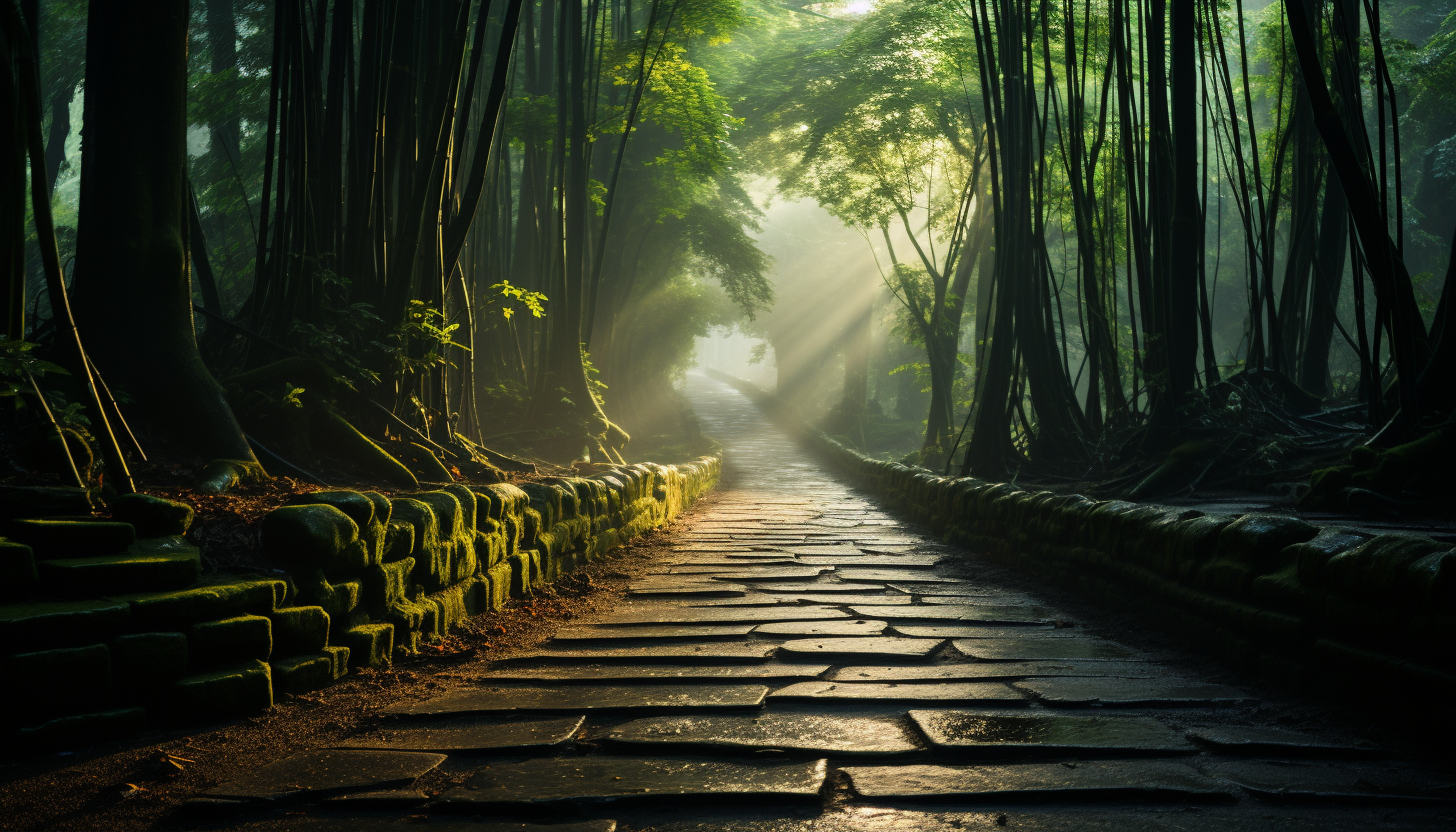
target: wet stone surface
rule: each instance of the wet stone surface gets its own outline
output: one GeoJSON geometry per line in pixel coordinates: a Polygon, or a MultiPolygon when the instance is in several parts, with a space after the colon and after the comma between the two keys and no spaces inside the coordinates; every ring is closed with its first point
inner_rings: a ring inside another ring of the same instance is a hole
{"type": "Polygon", "coordinates": [[[1001,714],[984,712],[915,710],[909,716],[924,736],[937,748],[973,751],[984,755],[1019,756],[1031,752],[1046,754],[1109,753],[1146,754],[1195,753],[1197,748],[1160,721],[1145,717],[1080,717],[1052,714],[1001,714]]]}
{"type": "Polygon", "coordinates": [[[885,756],[921,752],[927,747],[903,717],[852,717],[814,714],[788,713],[746,717],[673,717],[635,720],[615,729],[605,737],[611,745],[664,751],[678,748],[706,752],[755,752],[774,749],[819,755],[846,756],[885,756]]]}
{"type": "MultiPolygon", "coordinates": [[[[302,752],[200,796],[188,810],[215,812],[201,827],[184,818],[167,828],[412,832],[902,832],[1011,829],[1023,832],[1446,832],[1456,826],[1456,808],[1430,804],[1451,798],[1451,778],[1393,755],[1361,759],[1361,730],[1326,725],[1315,737],[1289,731],[1295,723],[1186,667],[1105,639],[1097,611],[1078,605],[1076,618],[1038,594],[1035,575],[1009,589],[995,564],[900,522],[822,467],[735,391],[694,376],[689,387],[705,431],[728,448],[720,492],[669,530],[670,551],[602,614],[573,620],[527,653],[503,657],[442,697],[365,711],[348,749],[302,752]]],[[[1410,692],[1423,708],[1448,704],[1410,692]]]]}

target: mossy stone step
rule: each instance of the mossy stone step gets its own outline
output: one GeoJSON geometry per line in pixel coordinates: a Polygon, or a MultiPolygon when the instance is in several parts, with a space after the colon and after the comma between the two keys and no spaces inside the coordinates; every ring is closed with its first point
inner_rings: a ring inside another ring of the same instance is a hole
{"type": "Polygon", "coordinates": [[[272,682],[275,695],[286,694],[297,694],[319,689],[328,685],[334,681],[334,657],[329,653],[321,651],[271,661],[272,682]]]}
{"type": "Polygon", "coordinates": [[[394,641],[394,625],[387,624],[367,624],[354,627],[344,631],[338,635],[337,640],[340,646],[348,648],[348,662],[351,667],[387,668],[391,664],[394,641]]]}
{"type": "Polygon", "coordinates": [[[114,598],[129,605],[133,622],[139,628],[173,629],[200,622],[223,619],[246,614],[264,615],[271,612],[286,600],[287,586],[283,581],[264,579],[235,579],[214,583],[206,583],[176,591],[119,595],[114,598]]]}
{"type": "Polygon", "coordinates": [[[0,518],[72,516],[89,514],[93,508],[88,492],[80,487],[35,487],[0,485],[0,518]]]}
{"type": "Polygon", "coordinates": [[[41,560],[38,566],[40,588],[48,594],[75,597],[93,597],[106,594],[172,590],[184,588],[196,582],[201,575],[201,562],[198,548],[175,536],[139,540],[121,554],[41,560]]]}
{"type": "Polygon", "coordinates": [[[7,720],[30,723],[70,713],[94,711],[106,707],[110,702],[112,686],[112,667],[108,648],[101,643],[83,647],[63,648],[22,653],[0,659],[0,676],[4,676],[7,698],[10,706],[7,720]]]}
{"type": "Polygon", "coordinates": [[[36,557],[41,559],[52,558],[87,557],[118,553],[127,549],[136,539],[135,529],[129,524],[120,522],[70,519],[20,519],[7,521],[4,525],[7,537],[32,547],[36,557]]]}
{"type": "Polygon", "coordinates": [[[244,615],[194,625],[188,629],[189,666],[194,669],[231,665],[250,659],[266,661],[272,653],[272,635],[270,619],[264,616],[244,615]]]}
{"type": "Polygon", "coordinates": [[[273,654],[281,656],[294,656],[321,651],[328,643],[331,618],[321,606],[295,606],[274,611],[268,615],[272,623],[273,654]]]}
{"type": "Polygon", "coordinates": [[[127,603],[113,600],[92,600],[88,601],[40,601],[0,605],[0,649],[21,649],[82,644],[107,638],[124,630],[131,620],[131,609],[127,603]]]}
{"type": "Polygon", "coordinates": [[[154,715],[171,722],[191,722],[217,720],[250,715],[272,706],[272,686],[270,666],[265,662],[253,660],[230,667],[184,677],[171,686],[159,702],[154,715]]]}
{"type": "Polygon", "coordinates": [[[0,599],[15,600],[31,597],[36,593],[38,577],[35,559],[30,546],[0,537],[0,599]]]}
{"type": "Polygon", "coordinates": [[[184,535],[190,527],[195,515],[194,509],[188,504],[147,494],[134,493],[119,496],[109,501],[108,506],[116,520],[132,524],[139,538],[184,535]]]}

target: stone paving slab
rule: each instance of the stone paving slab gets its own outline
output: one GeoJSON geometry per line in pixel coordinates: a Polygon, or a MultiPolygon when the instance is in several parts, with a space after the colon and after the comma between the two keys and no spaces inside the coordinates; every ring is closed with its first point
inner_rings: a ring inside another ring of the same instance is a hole
{"type": "Polygon", "coordinates": [[[636,720],[614,728],[604,737],[610,745],[630,750],[663,752],[681,750],[734,753],[779,750],[821,755],[878,757],[922,752],[927,748],[903,717],[852,717],[812,714],[768,714],[758,716],[661,717],[636,720]]]}
{"type": "Polygon", "coordinates": [[[1353,743],[1323,740],[1312,735],[1284,729],[1262,726],[1219,725],[1194,729],[1188,732],[1188,737],[1223,754],[1264,754],[1287,757],[1364,757],[1379,756],[1385,753],[1379,747],[1364,741],[1353,743]]]}
{"type": "Polygon", "coordinates": [[[689,643],[571,649],[547,649],[496,660],[495,665],[502,666],[549,663],[564,664],[597,663],[609,662],[640,663],[646,661],[709,664],[768,661],[778,646],[766,643],[728,643],[689,643]]]}
{"type": "Polygon", "coordinates": [[[465,752],[540,751],[569,745],[584,723],[584,715],[557,719],[508,721],[456,719],[426,726],[390,727],[374,732],[377,736],[357,737],[341,744],[339,748],[356,749],[424,751],[444,753],[465,752]]]}
{"type": "Polygon", "coordinates": [[[883,632],[887,626],[886,622],[865,620],[844,620],[821,622],[787,622],[764,624],[755,627],[753,631],[754,635],[817,636],[875,636],[883,632]]]}
{"type": "Polygon", "coordinates": [[[597,625],[699,624],[737,622],[750,622],[807,621],[851,618],[850,613],[841,610],[784,604],[782,608],[702,608],[663,604],[645,605],[622,607],[612,615],[597,621],[597,625]]]}
{"type": "Polygon", "coordinates": [[[1087,717],[1056,714],[1011,714],[965,711],[911,710],[908,716],[931,744],[939,749],[975,752],[982,755],[1020,756],[1030,752],[1055,755],[1066,754],[1194,754],[1199,749],[1165,724],[1149,717],[1087,717]]]}
{"type": "Polygon", "coordinates": [[[858,682],[908,682],[974,680],[1011,680],[1042,677],[1094,677],[1149,678],[1159,675],[1157,668],[1149,663],[1133,662],[1092,661],[1088,662],[1043,661],[1039,662],[997,662],[944,664],[929,666],[900,665],[896,666],[853,666],[841,668],[829,677],[829,681],[858,682]]]}
{"type": "Polygon", "coordinates": [[[1017,688],[1052,706],[1062,707],[1095,705],[1133,707],[1203,706],[1246,704],[1258,701],[1242,691],[1228,686],[1204,684],[1179,680],[1147,679],[1085,678],[1081,679],[1038,679],[1015,683],[1017,688]]]}
{"type": "Polygon", "coordinates": [[[1081,660],[1085,661],[1106,660],[1126,661],[1139,659],[1138,655],[1132,651],[1117,645],[1085,638],[1066,638],[1048,639],[1029,638],[1025,639],[976,639],[956,640],[952,642],[956,650],[969,657],[984,661],[1029,661],[1051,659],[1081,660]]]}
{"type": "MultiPolygon", "coordinates": [[[[781,596],[785,600],[795,601],[812,604],[845,605],[893,605],[900,606],[912,604],[913,600],[910,596],[902,595],[885,595],[849,594],[841,595],[830,593],[806,593],[802,594],[781,596]]],[[[862,592],[874,588],[861,586],[862,592]]]]}
{"type": "Polygon", "coordinates": [[[744,565],[732,567],[694,566],[671,567],[668,573],[675,576],[700,575],[709,577],[713,580],[730,582],[767,581],[796,581],[811,580],[834,570],[830,567],[755,565],[744,565]]]}
{"type": "Polygon", "coordinates": [[[773,701],[851,702],[856,703],[883,702],[910,703],[935,702],[951,702],[976,705],[982,707],[1023,707],[1029,703],[1025,696],[1007,685],[992,683],[965,683],[943,682],[921,684],[911,683],[851,683],[819,681],[797,683],[773,692],[768,698],[773,701]]]}
{"type": "MultiPolygon", "coordinates": [[[[798,559],[788,555],[766,555],[762,553],[747,552],[736,556],[731,554],[700,558],[677,559],[661,565],[668,568],[667,574],[711,574],[720,570],[743,569],[753,567],[780,567],[797,565],[801,563],[798,559]]],[[[649,574],[664,574],[659,571],[649,574]]]]}
{"type": "Polygon", "coordinates": [[[807,665],[766,663],[739,666],[703,667],[684,665],[567,666],[494,670],[481,677],[483,681],[568,683],[640,682],[647,683],[655,681],[698,682],[727,680],[776,682],[817,679],[831,669],[831,665],[807,665]]]}
{"type": "Polygon", "coordinates": [[[460,786],[445,793],[439,804],[442,808],[475,811],[491,807],[521,808],[623,801],[655,801],[692,798],[699,808],[713,801],[732,805],[747,800],[787,799],[816,804],[827,773],[826,761],[764,766],[726,762],[671,759],[588,757],[533,760],[517,764],[497,766],[478,772],[460,786]]]}
{"type": "Polygon", "coordinates": [[[905,623],[923,623],[947,622],[993,624],[1016,624],[1021,623],[1045,625],[1053,623],[1057,617],[1053,611],[1038,607],[990,605],[933,605],[916,604],[909,608],[891,606],[884,609],[874,605],[852,606],[852,611],[857,615],[873,618],[886,618],[905,623]]]}
{"type": "Polygon", "coordinates": [[[1042,801],[1046,800],[1227,801],[1235,798],[1230,787],[1182,763],[1121,761],[1066,764],[1036,764],[969,766],[918,765],[914,766],[843,767],[856,793],[865,798],[912,800],[1042,801]]]}
{"type": "Polygon", "coordinates": [[[380,710],[380,715],[408,717],[527,712],[628,712],[636,710],[677,709],[736,709],[761,707],[769,689],[761,685],[645,685],[576,685],[556,687],[479,687],[457,691],[417,703],[399,703],[380,710]]]}
{"type": "Polygon", "coordinates": [[[842,580],[856,582],[876,582],[906,584],[915,584],[926,583],[944,585],[959,585],[964,583],[961,579],[951,578],[939,575],[932,571],[921,571],[910,569],[899,569],[853,568],[847,567],[836,571],[836,575],[842,580]]]}
{"type": "Polygon", "coordinates": [[[756,625],[750,624],[725,624],[621,625],[584,625],[560,628],[553,636],[552,642],[634,640],[728,640],[746,637],[756,625]]]}
{"type": "Polygon", "coordinates": [[[942,640],[882,637],[797,639],[785,642],[779,646],[780,655],[811,656],[831,656],[842,657],[852,660],[871,660],[877,658],[924,659],[946,643],[942,640]]]}
{"type": "Polygon", "coordinates": [[[799,556],[796,562],[808,565],[833,566],[844,566],[858,568],[890,568],[913,569],[931,569],[945,559],[937,556],[897,555],[878,555],[866,553],[858,556],[799,556]]]}
{"type": "Polygon", "coordinates": [[[822,594],[861,594],[872,591],[875,587],[860,583],[842,583],[829,580],[822,580],[816,582],[773,584],[765,584],[755,587],[756,591],[768,593],[822,594]]]}
{"type": "Polygon", "coordinates": [[[640,597],[657,596],[707,596],[726,597],[747,595],[747,587],[709,579],[697,581],[646,581],[631,585],[627,591],[627,595],[640,597]]]}
{"type": "Polygon", "coordinates": [[[1428,771],[1405,766],[1346,764],[1331,764],[1296,761],[1242,761],[1221,764],[1212,768],[1211,773],[1263,799],[1276,802],[1310,802],[1399,804],[1403,803],[1456,805],[1456,779],[1435,777],[1428,771]]]}
{"type": "Polygon", "coordinates": [[[203,798],[243,801],[277,801],[321,796],[350,791],[372,791],[398,786],[407,786],[446,760],[446,755],[398,751],[324,750],[305,752],[259,768],[233,781],[223,784],[203,793],[203,798]]]}
{"type": "Polygon", "coordinates": [[[892,633],[906,637],[929,638],[968,639],[1047,638],[1076,638],[1081,636],[1073,630],[1038,624],[1006,625],[918,625],[896,624],[890,627],[892,633]]]}

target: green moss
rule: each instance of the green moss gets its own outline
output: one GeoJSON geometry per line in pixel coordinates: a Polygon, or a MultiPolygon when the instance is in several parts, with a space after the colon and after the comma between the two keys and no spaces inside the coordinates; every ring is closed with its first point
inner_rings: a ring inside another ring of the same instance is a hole
{"type": "Polygon", "coordinates": [[[291,656],[320,651],[327,645],[331,618],[321,606],[298,606],[277,610],[269,615],[272,625],[273,655],[291,656]]]}
{"type": "Polygon", "coordinates": [[[244,615],[226,619],[201,623],[193,626],[188,630],[189,664],[192,668],[216,667],[235,664],[248,659],[267,660],[272,652],[271,620],[265,616],[244,615]]]}
{"type": "Polygon", "coordinates": [[[80,597],[179,589],[195,583],[202,573],[199,549],[179,537],[158,537],[140,540],[133,544],[122,554],[75,558],[60,558],[41,561],[38,567],[41,586],[48,594],[80,597]]]}
{"type": "Polygon", "coordinates": [[[375,519],[375,503],[363,493],[349,490],[325,490],[294,495],[288,500],[288,505],[325,505],[334,507],[349,517],[360,530],[371,526],[375,519]]]}
{"type": "Polygon", "coordinates": [[[8,537],[31,547],[37,558],[84,557],[117,553],[123,551],[136,540],[134,528],[128,523],[82,520],[24,519],[11,521],[6,526],[8,537]]]}
{"type": "Polygon", "coordinates": [[[191,675],[178,680],[158,702],[154,715],[167,722],[195,722],[219,720],[251,715],[271,707],[272,701],[271,667],[264,661],[252,660],[230,667],[191,675]]]}
{"type": "Polygon", "coordinates": [[[330,658],[332,679],[337,680],[343,678],[347,673],[350,666],[350,651],[348,647],[337,645],[331,645],[324,648],[322,652],[330,658]]]}
{"type": "Polygon", "coordinates": [[[0,605],[0,644],[10,650],[72,644],[108,638],[124,629],[131,621],[131,609],[127,603],[110,600],[91,601],[47,601],[0,605]]]}
{"type": "Polygon", "coordinates": [[[108,505],[115,519],[132,525],[138,537],[142,538],[185,534],[194,520],[194,509],[188,504],[147,494],[135,493],[118,496],[111,500],[108,505]]]}
{"type": "Polygon", "coordinates": [[[343,572],[360,571],[368,566],[368,551],[359,543],[359,527],[346,513],[331,505],[287,505],[265,515],[260,528],[260,540],[265,553],[277,562],[291,568],[308,567],[320,568],[328,572],[343,572]]]}
{"type": "Polygon", "coordinates": [[[336,639],[339,646],[348,647],[350,666],[358,667],[386,668],[391,664],[394,642],[394,626],[386,623],[361,625],[339,633],[336,639]]]}
{"type": "Polygon", "coordinates": [[[296,694],[319,689],[325,687],[334,681],[333,670],[334,659],[331,654],[320,651],[278,660],[271,662],[271,673],[274,692],[275,696],[283,694],[296,694]]]}
{"type": "Polygon", "coordinates": [[[137,626],[166,629],[199,622],[227,618],[244,614],[266,614],[272,611],[286,593],[286,583],[274,580],[251,580],[243,579],[201,585],[179,591],[116,596],[116,600],[128,602],[132,617],[137,626]]]}

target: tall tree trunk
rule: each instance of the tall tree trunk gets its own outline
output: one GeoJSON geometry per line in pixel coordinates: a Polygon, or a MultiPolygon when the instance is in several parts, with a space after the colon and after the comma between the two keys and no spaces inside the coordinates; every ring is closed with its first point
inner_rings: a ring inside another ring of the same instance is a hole
{"type": "Polygon", "coordinates": [[[123,3],[96,2],[89,5],[85,115],[87,135],[84,151],[75,289],[77,317],[94,346],[94,359],[112,388],[125,390],[160,436],[169,437],[181,451],[203,461],[219,458],[258,464],[218,384],[201,361],[194,334],[188,254],[188,195],[186,177],[188,0],[154,0],[145,16],[123,3]]]}

